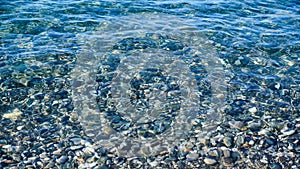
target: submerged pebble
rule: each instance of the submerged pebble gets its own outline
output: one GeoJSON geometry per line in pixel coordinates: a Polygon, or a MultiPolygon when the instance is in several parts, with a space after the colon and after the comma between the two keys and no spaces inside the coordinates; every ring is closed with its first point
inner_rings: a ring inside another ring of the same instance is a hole
{"type": "Polygon", "coordinates": [[[204,163],[208,165],[213,165],[217,163],[217,161],[215,159],[206,157],[204,160],[204,163]]]}

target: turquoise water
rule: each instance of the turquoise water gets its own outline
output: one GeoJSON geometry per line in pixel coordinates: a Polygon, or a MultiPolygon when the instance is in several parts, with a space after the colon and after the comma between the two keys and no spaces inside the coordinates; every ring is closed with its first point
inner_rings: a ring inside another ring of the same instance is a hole
{"type": "MultiPolygon", "coordinates": [[[[190,64],[189,59],[194,59],[192,46],[200,45],[194,43],[202,41],[185,38],[187,36],[196,37],[200,35],[208,42],[213,55],[219,62],[210,66],[224,69],[224,73],[220,83],[217,87],[218,91],[222,85],[226,86],[223,91],[213,92],[214,80],[209,78],[207,83],[201,80],[210,72],[216,71],[204,66],[189,66],[184,70],[191,69],[192,75],[184,74],[190,78],[197,78],[197,82],[200,102],[196,112],[200,116],[210,110],[214,103],[210,98],[218,94],[223,94],[214,102],[224,102],[217,114],[218,118],[239,120],[245,123],[259,119],[264,119],[265,126],[274,121],[283,122],[288,128],[293,126],[295,131],[294,137],[299,136],[299,131],[300,85],[300,4],[297,0],[280,1],[271,0],[255,1],[179,1],[98,1],[86,0],[76,1],[72,0],[62,1],[11,1],[1,0],[0,5],[0,115],[0,146],[7,145],[21,146],[22,150],[29,152],[25,156],[19,151],[6,152],[2,147],[0,154],[0,168],[12,166],[26,166],[27,156],[36,156],[46,149],[52,137],[57,138],[62,137],[67,139],[76,135],[87,135],[93,144],[98,141],[89,135],[89,129],[82,120],[80,124],[74,115],[76,106],[72,91],[74,87],[72,74],[79,62],[87,62],[91,59],[86,52],[98,53],[97,58],[89,67],[95,71],[103,71],[103,67],[109,65],[113,73],[121,63],[117,60],[140,50],[156,49],[152,53],[162,50],[161,54],[176,56],[185,62],[190,64]],[[102,59],[102,53],[125,54],[117,57],[113,55],[102,59]],[[12,163],[3,160],[12,154],[16,154],[13,158],[12,163]],[[41,149],[29,142],[47,146],[41,149]],[[22,142],[26,137],[30,137],[28,143],[22,142]],[[92,40],[98,38],[99,42],[92,40]]],[[[164,117],[163,122],[151,123],[149,132],[143,132],[150,127],[131,129],[133,133],[126,135],[136,137],[155,137],[149,133],[159,135],[172,126],[172,120],[164,117]]],[[[108,119],[119,117],[112,124],[113,128],[119,132],[134,126],[120,116],[113,113],[104,116],[108,119]],[[117,128],[128,125],[126,129],[117,128]]],[[[143,95],[146,89],[135,86],[130,96],[139,98],[130,102],[145,108],[146,96],[135,96],[143,95]]],[[[98,95],[98,99],[109,95],[103,90],[101,77],[112,82],[112,78],[100,75],[91,90],[98,95]]],[[[155,70],[147,69],[145,74],[155,76],[159,83],[167,83],[166,78],[155,70]]],[[[145,84],[154,83],[153,80],[142,80],[137,77],[130,83],[141,83],[145,84]]],[[[97,103],[95,111],[102,111],[101,106],[108,107],[97,100],[91,101],[97,103]]],[[[87,119],[95,122],[97,130],[99,126],[94,117],[88,115],[87,119]]],[[[84,73],[84,69],[78,69],[77,76],[84,73]]],[[[176,87],[165,91],[178,91],[176,87]]],[[[282,166],[292,167],[283,161],[282,166]]],[[[181,108],[169,110],[173,113],[181,108]]],[[[190,98],[186,95],[181,94],[182,98],[190,98]]],[[[295,147],[299,146],[299,142],[295,142],[295,147]]],[[[199,57],[202,62],[206,57],[199,57]]],[[[79,165],[69,160],[70,164],[79,165]]],[[[175,112],[172,118],[179,114],[175,112]]],[[[223,127],[229,127],[224,122],[223,127]]],[[[290,138],[292,143],[296,138],[290,138]]],[[[270,164],[275,161],[270,158],[270,164]]],[[[277,138],[279,146],[281,140],[277,138]]],[[[49,159],[56,159],[55,155],[49,159]]],[[[135,125],[141,125],[144,121],[135,125]]],[[[85,100],[90,98],[81,97],[85,100]]]]}

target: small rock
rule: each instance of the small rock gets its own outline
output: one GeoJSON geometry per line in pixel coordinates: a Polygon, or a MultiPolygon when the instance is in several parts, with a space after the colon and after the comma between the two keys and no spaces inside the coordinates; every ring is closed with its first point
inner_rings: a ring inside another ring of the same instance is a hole
{"type": "Polygon", "coordinates": [[[212,158],[207,157],[204,159],[204,163],[208,165],[213,165],[217,163],[217,161],[216,160],[212,158]]]}
{"type": "Polygon", "coordinates": [[[60,149],[53,151],[53,154],[57,155],[61,153],[63,151],[60,149]]]}
{"type": "Polygon", "coordinates": [[[60,158],[56,159],[56,162],[60,164],[64,164],[68,159],[68,157],[66,156],[61,156],[60,158]]]}
{"type": "Polygon", "coordinates": [[[54,167],[55,166],[55,162],[54,161],[50,161],[45,167],[45,169],[50,169],[54,167]]]}
{"type": "Polygon", "coordinates": [[[94,148],[90,147],[87,147],[83,149],[83,152],[87,155],[91,155],[95,153],[95,152],[94,148]]]}
{"type": "Polygon", "coordinates": [[[241,61],[239,60],[237,60],[233,63],[236,65],[241,65],[241,61]]]}
{"type": "Polygon", "coordinates": [[[73,150],[77,150],[83,148],[83,146],[79,146],[81,145],[77,146],[71,146],[70,149],[73,150]]]}
{"type": "Polygon", "coordinates": [[[249,146],[250,144],[251,146],[255,144],[256,143],[252,140],[250,140],[249,142],[249,146]]]}
{"type": "Polygon", "coordinates": [[[95,163],[84,163],[80,164],[78,168],[92,168],[96,166],[98,164],[94,162],[95,163]]]}
{"type": "Polygon", "coordinates": [[[255,107],[251,107],[253,108],[249,108],[248,111],[251,113],[256,113],[257,112],[257,108],[255,107]]]}
{"type": "Polygon", "coordinates": [[[289,143],[288,150],[293,150],[294,148],[293,144],[291,143],[289,143]]]}
{"type": "Polygon", "coordinates": [[[227,157],[223,159],[223,165],[226,167],[233,167],[234,166],[233,159],[228,157],[227,157]]]}
{"type": "Polygon", "coordinates": [[[240,136],[237,136],[236,139],[236,145],[241,146],[244,144],[244,138],[241,134],[240,136]]]}
{"type": "Polygon", "coordinates": [[[232,120],[234,121],[229,121],[229,123],[227,124],[229,124],[231,128],[235,128],[240,129],[244,126],[244,123],[241,121],[236,121],[232,120]]]}
{"type": "Polygon", "coordinates": [[[81,140],[83,139],[80,138],[71,138],[70,140],[72,141],[74,145],[80,145],[81,144],[81,140]]]}
{"type": "Polygon", "coordinates": [[[190,153],[186,156],[187,160],[192,161],[197,160],[199,158],[199,154],[195,153],[191,152],[193,153],[190,153]]]}
{"type": "Polygon", "coordinates": [[[224,157],[227,157],[225,158],[230,157],[230,151],[226,149],[227,150],[223,150],[224,157]]]}
{"type": "Polygon", "coordinates": [[[230,137],[226,137],[223,139],[223,143],[228,147],[231,147],[232,143],[232,138],[230,137]]]}
{"type": "Polygon", "coordinates": [[[267,144],[270,145],[275,145],[277,141],[273,139],[267,138],[266,141],[267,144]]]}
{"type": "Polygon", "coordinates": [[[279,165],[281,164],[276,163],[272,163],[270,166],[270,169],[281,169],[283,168],[279,165]]]}
{"type": "Polygon", "coordinates": [[[256,131],[260,129],[261,127],[261,123],[251,122],[253,123],[248,124],[248,128],[252,131],[256,131]]]}
{"type": "Polygon", "coordinates": [[[262,136],[267,135],[269,135],[270,132],[268,131],[270,130],[262,129],[258,132],[258,135],[262,136]]]}
{"type": "Polygon", "coordinates": [[[213,151],[209,151],[208,153],[210,156],[217,157],[219,156],[219,154],[217,150],[211,150],[213,151]]]}
{"type": "Polygon", "coordinates": [[[8,143],[7,142],[7,141],[3,139],[1,139],[0,142],[0,146],[2,146],[8,143]]]}
{"type": "Polygon", "coordinates": [[[19,131],[20,131],[25,127],[23,126],[18,126],[17,129],[19,131]]]}

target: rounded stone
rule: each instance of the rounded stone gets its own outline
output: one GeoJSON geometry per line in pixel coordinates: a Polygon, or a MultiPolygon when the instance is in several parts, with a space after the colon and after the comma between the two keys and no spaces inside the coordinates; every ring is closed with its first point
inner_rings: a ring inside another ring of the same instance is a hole
{"type": "Polygon", "coordinates": [[[226,137],[223,139],[223,143],[224,143],[226,147],[231,147],[232,145],[232,138],[230,137],[226,137]]]}
{"type": "Polygon", "coordinates": [[[195,153],[191,152],[193,153],[189,153],[186,157],[188,161],[193,161],[198,159],[199,158],[199,154],[195,153]]]}
{"type": "Polygon", "coordinates": [[[77,150],[83,148],[83,146],[79,146],[81,145],[77,146],[71,146],[70,149],[73,150],[77,150]]]}
{"type": "Polygon", "coordinates": [[[244,136],[240,136],[242,135],[236,137],[236,142],[235,140],[236,144],[236,145],[241,146],[244,144],[244,136]]]}
{"type": "Polygon", "coordinates": [[[217,161],[216,160],[212,158],[207,157],[204,159],[204,163],[208,165],[213,165],[217,163],[217,161]]]}
{"type": "Polygon", "coordinates": [[[251,122],[253,123],[248,124],[248,128],[252,131],[258,131],[261,127],[261,123],[251,122]]]}

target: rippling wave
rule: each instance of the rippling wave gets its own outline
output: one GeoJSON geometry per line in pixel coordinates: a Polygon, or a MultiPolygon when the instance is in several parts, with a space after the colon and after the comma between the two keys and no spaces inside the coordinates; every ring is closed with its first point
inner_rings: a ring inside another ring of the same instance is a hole
{"type": "MultiPolygon", "coordinates": [[[[161,50],[162,47],[154,48],[156,42],[138,40],[126,41],[125,38],[142,38],[148,33],[153,33],[172,34],[168,29],[162,30],[170,20],[161,20],[157,21],[155,29],[149,22],[141,23],[144,18],[140,18],[135,21],[129,16],[149,16],[160,15],[178,19],[169,30],[175,30],[176,34],[169,39],[186,43],[186,46],[196,45],[189,42],[176,30],[188,22],[193,25],[192,29],[188,28],[182,32],[190,32],[201,34],[212,49],[224,72],[224,80],[219,87],[225,89],[224,96],[218,95],[217,100],[211,100],[211,96],[218,93],[203,93],[204,103],[201,108],[208,110],[212,102],[221,102],[223,108],[219,111],[222,117],[213,126],[218,128],[216,132],[236,134],[236,128],[232,129],[232,121],[241,121],[247,125],[238,129],[245,136],[245,140],[254,139],[259,136],[268,143],[273,139],[277,140],[273,145],[294,145],[295,149],[289,151],[299,153],[299,144],[296,140],[299,135],[300,85],[300,4],[298,0],[226,1],[222,0],[208,1],[114,1],[70,0],[32,1],[18,0],[14,1],[2,0],[0,6],[0,115],[0,147],[15,146],[16,141],[27,155],[22,154],[18,147],[14,147],[14,157],[3,160],[9,153],[0,151],[0,168],[10,166],[27,167],[26,161],[31,155],[37,156],[43,152],[31,149],[31,142],[50,151],[54,151],[49,142],[49,138],[66,140],[78,136],[88,136],[87,140],[93,137],[75,116],[76,100],[79,96],[74,97],[72,79],[79,61],[91,61],[80,58],[81,54],[89,55],[85,48],[92,44],[101,45],[101,50],[93,45],[92,49],[99,52],[95,64],[90,64],[94,70],[98,70],[102,63],[100,54],[107,52],[122,52],[122,50],[113,50],[115,43],[115,48],[121,48],[123,42],[126,49],[135,42],[136,51],[150,47],[161,50]],[[250,127],[253,122],[273,132],[272,136],[263,137],[250,127]],[[143,25],[148,32],[133,30],[123,33],[117,29],[127,27],[133,28],[134,24],[143,25]],[[93,41],[100,37],[111,38],[106,41],[93,41]],[[106,30],[110,25],[115,26],[110,30],[106,30]],[[292,136],[288,139],[284,140],[284,136],[292,136]],[[254,134],[248,133],[249,127],[254,134]],[[289,133],[285,131],[295,131],[289,133]]],[[[248,148],[251,167],[260,167],[271,164],[292,167],[284,158],[296,161],[300,157],[295,154],[295,158],[277,156],[273,158],[270,153],[264,152],[269,161],[266,165],[254,156],[257,150],[248,148]]],[[[199,155],[199,165],[222,164],[209,156],[210,161],[205,158],[198,144],[193,148],[199,155]]],[[[189,69],[197,70],[207,76],[208,67],[194,67],[190,66],[189,69]]],[[[90,91],[99,92],[99,83],[91,76],[87,79],[97,83],[90,91]]],[[[178,150],[178,159],[188,159],[185,150],[178,150]]],[[[202,91],[214,84],[203,82],[197,90],[202,91]]],[[[77,167],[81,164],[70,159],[67,168],[77,167]]],[[[205,118],[199,118],[200,130],[205,126],[205,118]]],[[[177,50],[173,53],[183,56],[189,52],[177,50]]],[[[68,164],[61,164],[56,155],[52,154],[51,159],[57,159],[56,163],[63,166],[68,164]]],[[[245,147],[230,146],[241,150],[239,154],[244,154],[245,147]]],[[[208,130],[207,137],[214,137],[214,131],[208,130]]],[[[102,110],[97,107],[93,107],[97,114],[102,110]]],[[[153,153],[161,155],[165,152],[160,150],[153,153]]],[[[173,56],[169,49],[163,52],[173,56]]],[[[201,117],[207,113],[198,113],[197,117],[201,117]]],[[[77,78],[85,74],[79,71],[77,78]]],[[[190,135],[186,135],[187,139],[195,139],[190,135]]],[[[187,165],[191,162],[187,160],[183,164],[187,165]]],[[[51,162],[47,162],[40,167],[44,167],[51,162]]],[[[218,142],[217,146],[227,144],[218,142]]],[[[262,145],[261,150],[268,150],[262,145]]],[[[182,144],[177,142],[171,146],[182,144]]],[[[135,138],[142,138],[142,134],[135,138]]],[[[286,147],[281,151],[288,151],[286,147]]],[[[273,152],[282,150],[274,149],[273,152]]],[[[150,158],[155,157],[152,153],[150,158]]]]}

